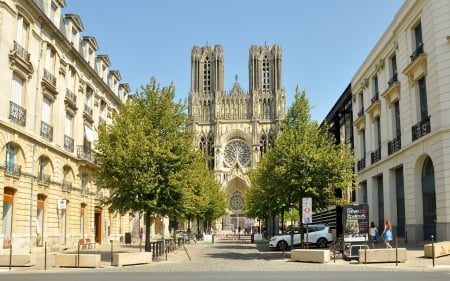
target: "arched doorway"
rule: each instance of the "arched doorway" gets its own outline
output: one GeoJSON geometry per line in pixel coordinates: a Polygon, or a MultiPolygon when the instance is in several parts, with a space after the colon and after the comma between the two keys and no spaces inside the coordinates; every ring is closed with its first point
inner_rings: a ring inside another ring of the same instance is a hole
{"type": "Polygon", "coordinates": [[[424,240],[430,240],[432,234],[436,238],[436,198],[435,187],[434,168],[432,160],[428,156],[424,162],[422,170],[422,176],[421,181],[422,185],[423,221],[423,226],[424,240]]]}

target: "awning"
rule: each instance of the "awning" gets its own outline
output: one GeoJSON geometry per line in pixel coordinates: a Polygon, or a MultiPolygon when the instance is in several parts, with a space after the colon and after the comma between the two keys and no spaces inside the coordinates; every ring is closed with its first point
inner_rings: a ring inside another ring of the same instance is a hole
{"type": "Polygon", "coordinates": [[[85,136],[88,142],[92,142],[94,141],[94,137],[93,130],[88,126],[86,125],[84,126],[85,130],[85,136]]]}

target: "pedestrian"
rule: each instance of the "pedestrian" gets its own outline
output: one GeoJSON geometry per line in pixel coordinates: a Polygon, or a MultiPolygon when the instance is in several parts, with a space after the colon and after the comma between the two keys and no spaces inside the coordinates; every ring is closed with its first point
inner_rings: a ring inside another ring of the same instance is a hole
{"type": "Polygon", "coordinates": [[[375,225],[372,221],[369,230],[369,234],[372,245],[372,248],[375,248],[375,243],[377,243],[379,233],[378,229],[375,225]]]}
{"type": "Polygon", "coordinates": [[[392,248],[392,246],[390,244],[390,243],[393,239],[392,231],[392,227],[391,223],[389,219],[388,218],[385,222],[384,230],[382,234],[382,237],[384,241],[386,248],[392,248]]]}

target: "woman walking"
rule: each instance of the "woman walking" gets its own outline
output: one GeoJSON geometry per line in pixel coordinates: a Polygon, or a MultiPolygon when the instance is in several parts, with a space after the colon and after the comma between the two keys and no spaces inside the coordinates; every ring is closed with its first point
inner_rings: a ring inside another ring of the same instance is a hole
{"type": "Polygon", "coordinates": [[[388,218],[385,222],[384,230],[382,234],[382,237],[384,241],[386,248],[392,248],[392,246],[390,244],[390,243],[393,239],[392,231],[392,227],[391,223],[389,219],[388,218]]]}

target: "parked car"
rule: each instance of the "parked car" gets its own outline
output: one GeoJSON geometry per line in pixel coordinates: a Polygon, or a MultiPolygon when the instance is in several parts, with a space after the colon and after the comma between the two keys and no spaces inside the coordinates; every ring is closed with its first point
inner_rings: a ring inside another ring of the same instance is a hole
{"type": "MultiPolygon", "coordinates": [[[[308,226],[308,234],[306,234],[306,226],[304,229],[304,242],[310,245],[314,245],[320,248],[324,248],[328,246],[333,240],[332,230],[331,230],[330,226],[323,224],[312,224],[308,226]]],[[[269,241],[269,247],[274,249],[283,250],[291,248],[291,232],[285,232],[285,233],[271,237],[269,241]]],[[[294,229],[293,242],[295,248],[301,245],[301,234],[298,228],[294,229]]]]}

